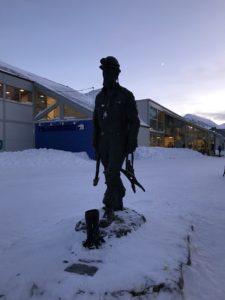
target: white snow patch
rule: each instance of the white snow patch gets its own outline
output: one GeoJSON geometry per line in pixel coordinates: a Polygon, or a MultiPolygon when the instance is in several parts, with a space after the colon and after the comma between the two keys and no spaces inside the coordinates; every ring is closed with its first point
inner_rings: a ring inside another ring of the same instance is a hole
{"type": "MultiPolygon", "coordinates": [[[[26,300],[30,299],[41,300],[104,299],[115,299],[109,294],[104,296],[104,292],[114,292],[120,290],[141,290],[147,285],[164,282],[172,286],[177,279],[179,265],[186,262],[187,254],[187,234],[191,234],[192,265],[185,268],[184,276],[185,284],[184,293],[185,299],[198,300],[224,299],[225,257],[224,253],[225,243],[223,236],[225,231],[224,215],[225,211],[225,179],[222,175],[225,163],[225,158],[209,157],[187,149],[142,148],[136,151],[135,170],[137,178],[146,189],[145,193],[138,189],[135,195],[132,191],[129,182],[123,177],[127,192],[124,202],[125,206],[135,210],[145,216],[147,221],[140,229],[125,237],[118,239],[108,239],[101,249],[88,251],[82,247],[82,241],[87,238],[83,233],[74,231],[75,224],[83,217],[86,210],[101,207],[105,188],[103,173],[97,187],[92,186],[95,169],[95,162],[87,158],[86,154],[42,149],[5,153],[0,153],[0,189],[1,193],[0,204],[0,267],[0,294],[4,300],[26,300]],[[99,269],[93,278],[64,272],[65,267],[81,259],[103,260],[97,265],[99,269]],[[189,231],[192,224],[195,232],[189,231]]],[[[179,294],[161,293],[153,299],[179,299],[179,294]]],[[[117,299],[130,299],[129,293],[117,299]]]]}

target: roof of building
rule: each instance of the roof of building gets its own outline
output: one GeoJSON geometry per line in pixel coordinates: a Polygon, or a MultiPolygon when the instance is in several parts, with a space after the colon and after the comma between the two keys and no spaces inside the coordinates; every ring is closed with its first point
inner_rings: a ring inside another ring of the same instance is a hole
{"type": "Polygon", "coordinates": [[[0,71],[23,79],[28,80],[46,88],[59,95],[64,97],[73,102],[83,107],[88,110],[93,111],[94,101],[93,103],[93,98],[88,95],[83,94],[77,91],[72,88],[45,78],[32,73],[21,69],[10,65],[4,62],[0,61],[0,71]]]}

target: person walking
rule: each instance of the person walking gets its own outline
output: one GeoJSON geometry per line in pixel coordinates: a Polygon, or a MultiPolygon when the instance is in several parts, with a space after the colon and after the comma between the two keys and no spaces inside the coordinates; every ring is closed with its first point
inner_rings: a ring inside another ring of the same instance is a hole
{"type": "Polygon", "coordinates": [[[222,149],[220,144],[218,147],[219,158],[220,156],[221,158],[221,151],[222,149]]]}

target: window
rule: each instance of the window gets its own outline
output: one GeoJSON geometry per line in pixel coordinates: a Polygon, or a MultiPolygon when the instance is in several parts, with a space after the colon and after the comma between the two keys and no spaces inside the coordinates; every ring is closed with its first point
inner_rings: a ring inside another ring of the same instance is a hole
{"type": "Polygon", "coordinates": [[[158,111],[158,131],[164,131],[164,113],[160,111],[158,111]]]}
{"type": "Polygon", "coordinates": [[[150,120],[155,119],[156,121],[157,117],[157,109],[154,108],[150,106],[150,120]]]}
{"type": "Polygon", "coordinates": [[[165,136],[165,147],[172,148],[174,147],[174,137],[172,136],[165,136]]]}
{"type": "Polygon", "coordinates": [[[73,108],[69,106],[65,105],[64,106],[64,118],[74,118],[78,119],[85,118],[85,115],[82,113],[78,111],[77,111],[73,108]]]}
{"type": "MultiPolygon", "coordinates": [[[[59,119],[60,117],[60,109],[58,105],[56,108],[51,111],[47,114],[47,118],[48,120],[59,119]]],[[[46,117],[42,118],[45,119],[46,119],[46,117]]]]}
{"type": "Polygon", "coordinates": [[[7,99],[17,101],[19,102],[19,89],[12,86],[6,85],[6,90],[5,99],[7,99]]]}
{"type": "Polygon", "coordinates": [[[68,119],[82,119],[86,117],[86,115],[81,112],[77,110],[71,106],[64,104],[59,104],[59,102],[55,99],[47,95],[41,91],[39,90],[36,97],[35,101],[34,110],[35,118],[38,119],[52,120],[57,119],[63,118],[68,119]]]}
{"type": "Polygon", "coordinates": [[[155,108],[150,105],[149,110],[150,125],[150,129],[156,131],[164,131],[164,113],[155,108]]]}
{"type": "Polygon", "coordinates": [[[153,130],[157,130],[157,120],[152,120],[151,118],[150,123],[150,128],[153,130]]]}
{"type": "Polygon", "coordinates": [[[0,98],[3,98],[3,85],[4,84],[0,83],[0,98]]]}
{"type": "Polygon", "coordinates": [[[6,84],[6,88],[5,99],[12,100],[23,103],[32,102],[32,93],[29,91],[25,90],[21,88],[17,88],[13,86],[7,85],[6,84]]]}
{"type": "Polygon", "coordinates": [[[153,146],[163,147],[164,145],[164,139],[163,135],[156,133],[150,133],[150,145],[153,146]]]}
{"type": "Polygon", "coordinates": [[[175,123],[174,125],[175,120],[174,118],[168,115],[165,115],[165,132],[167,135],[174,136],[175,132],[175,123]]]}
{"type": "Polygon", "coordinates": [[[23,103],[32,102],[32,93],[26,90],[22,89],[20,89],[20,102],[23,103]]]}
{"type": "Polygon", "coordinates": [[[35,109],[35,115],[36,115],[40,112],[44,110],[57,102],[56,101],[54,98],[48,96],[41,92],[38,92],[37,94],[37,98],[35,102],[35,106],[34,111],[35,109]]]}

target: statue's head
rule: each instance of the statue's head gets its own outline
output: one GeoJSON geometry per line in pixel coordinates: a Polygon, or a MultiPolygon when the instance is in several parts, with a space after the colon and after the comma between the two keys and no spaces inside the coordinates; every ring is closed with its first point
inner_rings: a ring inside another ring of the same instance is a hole
{"type": "Polygon", "coordinates": [[[113,56],[109,56],[101,59],[100,62],[101,63],[100,68],[103,72],[103,80],[104,78],[103,85],[106,87],[110,87],[114,85],[118,81],[119,73],[121,72],[120,67],[118,60],[114,57],[113,56]]]}

